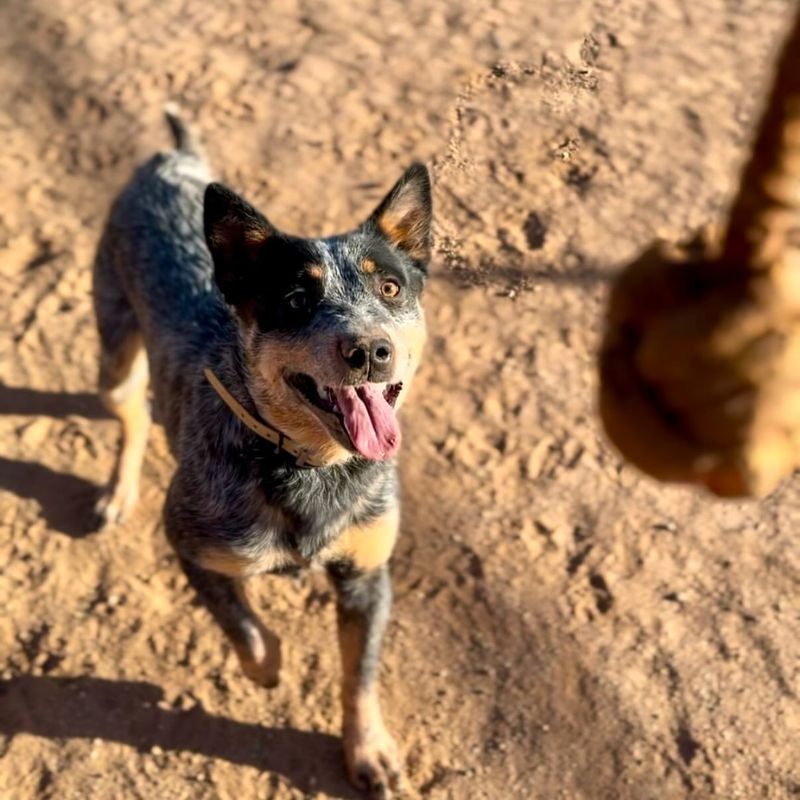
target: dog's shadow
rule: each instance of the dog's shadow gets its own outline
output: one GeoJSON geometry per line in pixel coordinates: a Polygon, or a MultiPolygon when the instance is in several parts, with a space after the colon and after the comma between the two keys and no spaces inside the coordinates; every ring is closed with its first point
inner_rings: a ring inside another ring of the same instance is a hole
{"type": "MultiPolygon", "coordinates": [[[[87,480],[71,474],[57,471],[34,461],[15,460],[0,455],[0,487],[22,498],[31,498],[38,502],[49,528],[75,538],[86,536],[97,529],[97,520],[92,511],[101,488],[87,480]]],[[[96,395],[88,393],[49,392],[20,387],[0,386],[0,415],[47,416],[63,419],[74,414],[91,419],[102,419],[108,417],[96,395]]]]}
{"type": "Polygon", "coordinates": [[[146,753],[157,747],[166,752],[189,752],[282,775],[304,793],[322,791],[335,797],[351,800],[360,796],[353,791],[345,779],[340,739],[327,734],[239,722],[210,714],[199,706],[187,711],[162,709],[158,704],[163,698],[163,691],[154,684],[137,681],[114,681],[91,677],[64,678],[25,675],[0,681],[0,734],[10,737],[22,733],[53,739],[99,739],[128,745],[146,753]]]}
{"type": "Polygon", "coordinates": [[[13,387],[0,384],[0,415],[48,416],[58,418],[65,418],[72,415],[81,416],[90,419],[103,419],[109,418],[97,395],[85,392],[77,393],[43,391],[24,387],[13,387]]]}
{"type": "Polygon", "coordinates": [[[0,456],[0,488],[13,493],[22,498],[32,498],[38,502],[49,528],[75,538],[81,538],[98,530],[98,522],[93,510],[101,488],[80,477],[56,471],[36,462],[14,460],[0,456]]]}

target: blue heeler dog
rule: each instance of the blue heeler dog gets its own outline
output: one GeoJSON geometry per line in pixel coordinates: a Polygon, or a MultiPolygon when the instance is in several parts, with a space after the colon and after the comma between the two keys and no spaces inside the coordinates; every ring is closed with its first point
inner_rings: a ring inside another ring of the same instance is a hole
{"type": "Polygon", "coordinates": [[[276,685],[280,664],[280,643],[259,620],[245,597],[241,582],[248,576],[320,565],[326,569],[337,591],[337,616],[342,665],[343,745],[350,779],[372,797],[388,797],[400,784],[400,756],[381,718],[376,683],[379,651],[392,600],[388,563],[398,531],[398,478],[394,459],[402,439],[396,414],[417,368],[426,334],[420,302],[431,249],[431,191],[425,166],[412,165],[368,219],[352,232],[320,239],[304,239],[282,233],[245,200],[213,179],[197,142],[174,110],[166,111],[177,147],[144,163],[115,202],[98,250],[94,272],[94,300],[101,345],[100,394],[122,426],[122,444],[110,490],[97,507],[104,522],[121,521],[134,505],[150,421],[148,383],[152,389],[155,418],[164,425],[177,465],[164,506],[165,529],[188,579],[232,643],[247,676],[266,687],[276,685]]]}

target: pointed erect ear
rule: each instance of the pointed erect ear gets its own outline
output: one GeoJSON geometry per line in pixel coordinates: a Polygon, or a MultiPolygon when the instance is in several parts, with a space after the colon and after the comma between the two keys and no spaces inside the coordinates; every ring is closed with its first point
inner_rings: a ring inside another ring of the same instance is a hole
{"type": "Polygon", "coordinates": [[[431,250],[431,235],[432,207],[430,178],[427,168],[422,163],[414,163],[404,174],[374,212],[368,222],[394,245],[405,252],[423,266],[427,264],[431,250]]]}
{"type": "Polygon", "coordinates": [[[262,249],[267,240],[277,232],[264,216],[238,195],[220,183],[211,183],[206,187],[204,199],[204,228],[206,240],[214,262],[215,279],[227,302],[237,307],[250,299],[253,279],[256,275],[262,249]]]}

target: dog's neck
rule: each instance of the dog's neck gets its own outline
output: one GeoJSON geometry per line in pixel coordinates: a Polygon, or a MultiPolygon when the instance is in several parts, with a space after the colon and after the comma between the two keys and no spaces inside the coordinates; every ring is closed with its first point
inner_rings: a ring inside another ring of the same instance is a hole
{"type": "Polygon", "coordinates": [[[322,467],[327,465],[316,459],[313,454],[286,435],[276,427],[264,420],[259,420],[244,407],[228,390],[210,368],[204,368],[204,375],[224,403],[241,422],[255,434],[276,446],[276,452],[283,451],[291,455],[295,459],[297,467],[322,467]]]}

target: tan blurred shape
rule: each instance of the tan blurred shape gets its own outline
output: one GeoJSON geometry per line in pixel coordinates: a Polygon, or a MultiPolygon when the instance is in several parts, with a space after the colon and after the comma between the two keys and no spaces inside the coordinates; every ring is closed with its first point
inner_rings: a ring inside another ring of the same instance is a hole
{"type": "Polygon", "coordinates": [[[798,10],[778,64],[772,90],[724,232],[704,231],[682,245],[655,244],[624,269],[612,289],[599,358],[600,378],[599,410],[606,432],[625,458],[657,480],[700,484],[722,497],[765,495],[800,464],[800,14],[798,10]]]}

